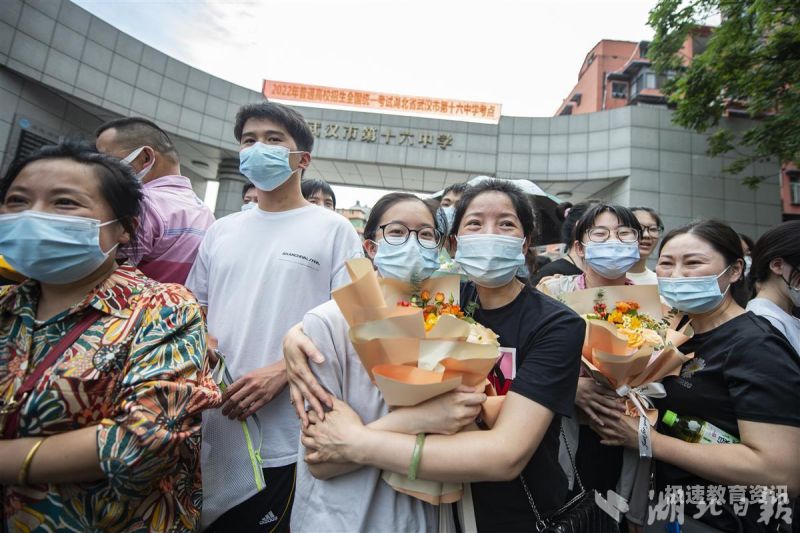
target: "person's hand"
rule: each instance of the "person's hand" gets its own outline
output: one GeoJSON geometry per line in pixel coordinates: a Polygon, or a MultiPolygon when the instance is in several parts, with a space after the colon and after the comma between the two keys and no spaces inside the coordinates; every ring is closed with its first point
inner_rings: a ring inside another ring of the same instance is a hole
{"type": "Polygon", "coordinates": [[[420,426],[416,432],[430,434],[442,434],[449,435],[457,432],[474,421],[480,412],[482,403],[486,401],[486,397],[481,387],[471,387],[462,385],[453,391],[441,395],[413,407],[403,408],[412,410],[416,421],[420,426]]]}
{"type": "Polygon", "coordinates": [[[218,347],[218,339],[214,336],[209,333],[207,335],[207,349],[206,353],[210,368],[214,369],[218,363],[219,359],[216,354],[216,351],[218,347]]]}
{"type": "Polygon", "coordinates": [[[582,377],[578,379],[575,403],[582,411],[588,415],[592,424],[602,426],[603,422],[599,415],[604,415],[608,417],[612,417],[619,413],[625,413],[624,399],[619,397],[616,392],[598,383],[592,377],[582,377]]]}
{"type": "Polygon", "coordinates": [[[285,365],[284,361],[280,361],[272,365],[254,370],[244,375],[227,388],[223,396],[222,414],[233,420],[244,420],[269,402],[280,393],[287,383],[285,365]]]}
{"type": "MultiPolygon", "coordinates": [[[[609,416],[605,415],[600,415],[600,420],[602,424],[591,423],[589,427],[601,436],[601,444],[609,446],[622,446],[633,449],[638,449],[639,425],[640,418],[629,416],[623,413],[613,413],[609,416]]],[[[651,427],[651,432],[655,431],[651,427]]]]}
{"type": "Polygon", "coordinates": [[[369,431],[364,425],[357,413],[343,401],[333,398],[333,409],[327,413],[324,420],[320,419],[313,410],[308,413],[310,425],[302,430],[301,442],[306,449],[306,463],[313,464],[331,462],[338,463],[355,462],[356,454],[356,447],[362,440],[363,432],[369,431]]]}
{"type": "Polygon", "coordinates": [[[319,419],[324,419],[325,415],[324,404],[331,409],[333,405],[333,397],[319,383],[311,371],[308,363],[308,359],[317,364],[321,364],[326,360],[303,331],[299,323],[288,330],[283,340],[283,349],[287,375],[289,384],[291,401],[304,427],[308,427],[309,421],[305,408],[306,400],[319,419]]]}

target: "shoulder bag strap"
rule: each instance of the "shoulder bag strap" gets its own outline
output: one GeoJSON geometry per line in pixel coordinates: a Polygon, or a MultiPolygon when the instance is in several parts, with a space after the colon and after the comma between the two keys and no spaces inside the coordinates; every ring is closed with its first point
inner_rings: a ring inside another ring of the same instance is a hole
{"type": "MultiPolygon", "coordinates": [[[[569,446],[563,427],[559,423],[560,433],[560,439],[564,443],[568,456],[579,487],[581,492],[573,498],[565,505],[567,506],[581,498],[585,495],[586,491],[576,467],[573,455],[569,446]]],[[[547,526],[547,522],[543,519],[536,506],[531,493],[523,475],[520,473],[519,477],[528,500],[536,519],[536,527],[537,531],[541,531],[547,526]]]]}
{"type": "Polygon", "coordinates": [[[8,405],[2,407],[8,410],[6,422],[3,429],[3,437],[7,439],[14,438],[18,429],[19,415],[19,410],[27,395],[38,383],[45,372],[52,367],[64,352],[71,346],[104,314],[100,310],[90,309],[58,342],[48,352],[40,363],[26,377],[8,405]]]}

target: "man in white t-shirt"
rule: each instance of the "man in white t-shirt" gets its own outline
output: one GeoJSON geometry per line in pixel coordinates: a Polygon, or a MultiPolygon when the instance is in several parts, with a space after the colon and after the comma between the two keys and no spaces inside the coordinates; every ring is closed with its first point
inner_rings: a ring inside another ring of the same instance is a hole
{"type": "Polygon", "coordinates": [[[311,161],[312,133],[301,115],[289,107],[270,102],[246,105],[237,112],[234,134],[240,143],[240,170],[257,187],[258,207],[222,218],[208,230],[186,284],[207,309],[208,330],[218,341],[219,352],[224,354],[229,377],[222,408],[204,411],[202,448],[203,498],[202,526],[209,532],[288,532],[299,437],[299,423],[290,404],[281,341],[288,328],[301,320],[307,311],[330,299],[331,290],[349,281],[344,264],[346,260],[361,254],[361,240],[346,218],[308,203],[301,194],[300,177],[311,161]]]}

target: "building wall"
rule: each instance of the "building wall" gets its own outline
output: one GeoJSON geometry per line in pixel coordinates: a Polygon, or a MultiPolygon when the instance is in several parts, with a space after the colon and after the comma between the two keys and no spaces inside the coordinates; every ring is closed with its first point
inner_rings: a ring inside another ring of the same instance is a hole
{"type": "Polygon", "coordinates": [[[3,0],[0,12],[0,64],[34,81],[120,115],[138,115],[157,121],[166,131],[194,140],[238,151],[231,133],[225,126],[243,103],[264,100],[261,94],[233,84],[182,63],[120,31],[67,0],[3,0]]]}
{"type": "MultiPolygon", "coordinates": [[[[667,108],[638,105],[594,113],[546,118],[502,117],[498,124],[484,124],[306,107],[297,108],[318,129],[313,158],[339,168],[334,183],[432,192],[476,174],[532,180],[556,192],[569,191],[574,199],[596,196],[631,205],[648,205],[660,211],[670,228],[698,217],[715,216],[731,222],[737,230],[756,236],[781,219],[778,164],[760,163],[748,173],[774,176],[754,191],[741,186],[739,177],[722,177],[725,159],[706,157],[706,136],[675,128],[667,108]],[[398,137],[402,131],[430,134],[434,141],[428,146],[416,142],[400,145],[398,137]],[[372,142],[342,138],[346,128],[358,128],[360,135],[370,128],[378,137],[372,142]],[[439,135],[450,136],[453,144],[442,150],[435,142],[439,135]]],[[[238,148],[230,134],[234,114],[242,103],[264,100],[261,95],[192,68],[134,40],[66,0],[4,0],[0,16],[0,153],[15,149],[21,127],[37,128],[51,137],[72,133],[90,134],[103,115],[140,115],[153,119],[178,138],[215,149],[230,176],[212,175],[221,181],[218,214],[239,209],[241,178],[236,171],[235,155],[238,148]]],[[[726,119],[735,130],[749,124],[741,119],[726,119]]]]}
{"type": "Polygon", "coordinates": [[[6,157],[6,152],[10,150],[13,157],[22,127],[27,125],[32,132],[40,136],[55,140],[62,136],[91,137],[93,131],[102,121],[84,112],[61,96],[38,83],[32,82],[0,65],[0,162],[6,161],[6,167],[12,157],[6,157]]]}
{"type": "MultiPolygon", "coordinates": [[[[603,110],[603,87],[605,83],[605,74],[622,69],[637,48],[637,43],[625,41],[603,40],[598,43],[587,55],[579,72],[578,82],[559,108],[555,115],[559,115],[566,106],[572,105],[571,114],[583,114],[603,110]],[[572,97],[577,93],[581,93],[581,100],[580,104],[571,101],[572,97]]],[[[606,103],[606,109],[612,109],[626,105],[626,100],[622,99],[617,100],[611,99],[609,94],[606,103]]]]}

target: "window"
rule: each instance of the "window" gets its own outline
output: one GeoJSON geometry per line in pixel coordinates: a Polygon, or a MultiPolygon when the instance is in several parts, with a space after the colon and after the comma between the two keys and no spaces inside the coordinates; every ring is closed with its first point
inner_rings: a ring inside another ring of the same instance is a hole
{"type": "Polygon", "coordinates": [[[55,144],[53,140],[36,134],[24,128],[21,132],[15,153],[14,160],[20,159],[26,157],[41,147],[46,145],[55,144]]]}
{"type": "Polygon", "coordinates": [[[622,82],[612,82],[611,91],[612,98],[623,99],[627,98],[627,84],[622,82]]]}
{"type": "Polygon", "coordinates": [[[790,179],[789,185],[790,191],[790,198],[791,204],[796,205],[800,205],[800,172],[792,172],[791,174],[788,172],[790,179]]]}

